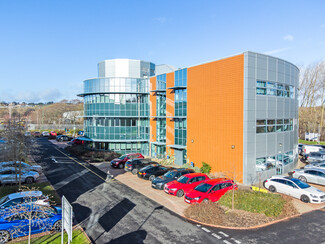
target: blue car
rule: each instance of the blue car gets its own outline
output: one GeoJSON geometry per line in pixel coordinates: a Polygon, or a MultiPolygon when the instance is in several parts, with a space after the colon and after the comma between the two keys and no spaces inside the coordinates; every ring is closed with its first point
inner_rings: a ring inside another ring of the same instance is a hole
{"type": "Polygon", "coordinates": [[[22,204],[24,205],[14,206],[0,211],[0,243],[5,243],[12,239],[28,235],[29,231],[29,219],[31,219],[31,234],[35,234],[51,230],[57,231],[61,231],[62,210],[60,207],[48,206],[42,206],[34,204],[22,204]]]}

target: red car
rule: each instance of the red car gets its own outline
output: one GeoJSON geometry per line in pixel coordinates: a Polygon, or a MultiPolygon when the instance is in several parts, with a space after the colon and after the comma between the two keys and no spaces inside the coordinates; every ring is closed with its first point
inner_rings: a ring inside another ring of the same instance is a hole
{"type": "Polygon", "coordinates": [[[77,138],[74,139],[73,140],[72,138],[71,143],[76,145],[80,145],[84,144],[84,141],[82,140],[80,140],[77,138]]]}
{"type": "Polygon", "coordinates": [[[111,161],[111,166],[115,168],[120,168],[120,169],[124,168],[125,163],[129,160],[131,159],[140,158],[144,158],[144,156],[142,154],[138,153],[133,153],[129,154],[123,155],[121,157],[114,159],[111,161]]]}
{"type": "Polygon", "coordinates": [[[50,134],[52,136],[57,136],[57,135],[56,131],[51,131],[50,134]]]}
{"type": "Polygon", "coordinates": [[[222,196],[229,190],[233,189],[233,184],[236,190],[237,190],[238,187],[232,180],[224,178],[220,178],[216,179],[208,180],[200,184],[193,189],[191,190],[187,193],[185,195],[184,201],[189,204],[205,202],[210,202],[208,201],[214,202],[218,201],[220,198],[222,196]]]}
{"type": "Polygon", "coordinates": [[[179,197],[181,197],[192,189],[201,183],[205,181],[210,179],[206,174],[200,173],[191,173],[182,176],[176,180],[168,183],[165,185],[164,190],[167,193],[171,195],[175,195],[179,197]]]}

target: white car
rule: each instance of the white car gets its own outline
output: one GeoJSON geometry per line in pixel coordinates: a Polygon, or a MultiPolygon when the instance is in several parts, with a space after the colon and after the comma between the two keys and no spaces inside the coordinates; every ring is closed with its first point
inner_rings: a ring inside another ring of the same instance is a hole
{"type": "Polygon", "coordinates": [[[318,189],[309,185],[306,183],[299,180],[295,178],[291,178],[286,176],[274,176],[269,179],[265,181],[264,180],[263,186],[271,192],[277,192],[291,196],[295,198],[297,198],[306,203],[324,203],[325,201],[325,193],[318,189]]]}
{"type": "Polygon", "coordinates": [[[307,168],[305,169],[295,169],[292,176],[299,179],[300,180],[307,183],[307,182],[321,185],[325,185],[325,169],[319,168],[307,168]]]}
{"type": "MultiPolygon", "coordinates": [[[[42,171],[42,167],[39,165],[30,165],[24,162],[21,162],[21,166],[23,170],[31,171],[35,171],[39,173],[42,171]]],[[[1,168],[10,167],[15,167],[19,168],[20,164],[20,162],[19,161],[13,162],[15,161],[11,161],[7,162],[0,162],[0,170],[1,168]]]]}
{"type": "Polygon", "coordinates": [[[304,169],[315,168],[320,168],[325,169],[325,161],[319,161],[321,162],[313,163],[305,165],[304,169]]]}
{"type": "Polygon", "coordinates": [[[47,137],[50,136],[49,132],[47,131],[43,131],[42,134],[43,137],[47,137]]]}
{"type": "Polygon", "coordinates": [[[24,191],[26,192],[13,193],[6,196],[0,199],[0,209],[4,209],[13,206],[30,202],[32,202],[36,204],[44,206],[48,206],[50,205],[48,197],[43,195],[44,194],[40,191],[24,191]]]}

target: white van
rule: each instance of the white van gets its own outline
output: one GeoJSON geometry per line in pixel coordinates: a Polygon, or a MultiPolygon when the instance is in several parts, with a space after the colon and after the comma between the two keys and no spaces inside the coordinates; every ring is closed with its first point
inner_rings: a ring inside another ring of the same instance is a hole
{"type": "Polygon", "coordinates": [[[319,152],[322,148],[318,146],[310,145],[303,145],[302,147],[302,151],[304,155],[309,154],[311,152],[319,152]]]}

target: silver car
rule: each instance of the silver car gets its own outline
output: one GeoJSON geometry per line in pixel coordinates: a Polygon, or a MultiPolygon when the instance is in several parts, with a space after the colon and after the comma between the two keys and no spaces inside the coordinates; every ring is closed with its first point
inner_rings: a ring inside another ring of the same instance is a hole
{"type": "MultiPolygon", "coordinates": [[[[18,183],[19,179],[19,172],[17,172],[17,176],[16,178],[15,168],[11,167],[3,167],[5,168],[0,168],[0,184],[7,184],[14,183],[18,183]],[[17,177],[17,181],[16,179],[17,177]]],[[[32,171],[28,171],[22,170],[21,178],[21,182],[29,184],[37,181],[39,174],[36,172],[32,171]]]]}
{"type": "Polygon", "coordinates": [[[323,161],[316,162],[309,164],[305,165],[304,169],[313,168],[321,168],[325,169],[325,160],[323,161]]]}
{"type": "MultiPolygon", "coordinates": [[[[35,171],[39,173],[42,171],[42,167],[39,165],[30,165],[24,162],[21,162],[22,169],[26,170],[27,171],[35,171]]],[[[15,167],[19,168],[20,161],[19,163],[19,161],[13,162],[15,161],[10,161],[8,162],[0,162],[0,168],[7,167],[15,167]]]]}
{"type": "Polygon", "coordinates": [[[313,183],[321,185],[325,185],[325,169],[319,168],[308,168],[306,169],[295,169],[292,176],[295,178],[297,178],[302,181],[306,183],[306,182],[313,183]]]}
{"type": "Polygon", "coordinates": [[[316,162],[318,161],[325,160],[325,153],[324,151],[320,151],[318,152],[312,152],[309,154],[307,156],[306,160],[310,163],[316,162]]]}
{"type": "Polygon", "coordinates": [[[40,191],[26,191],[24,192],[12,193],[0,199],[0,209],[4,209],[13,206],[30,202],[32,202],[39,205],[48,206],[50,205],[48,197],[43,195],[44,194],[40,191]]]}

